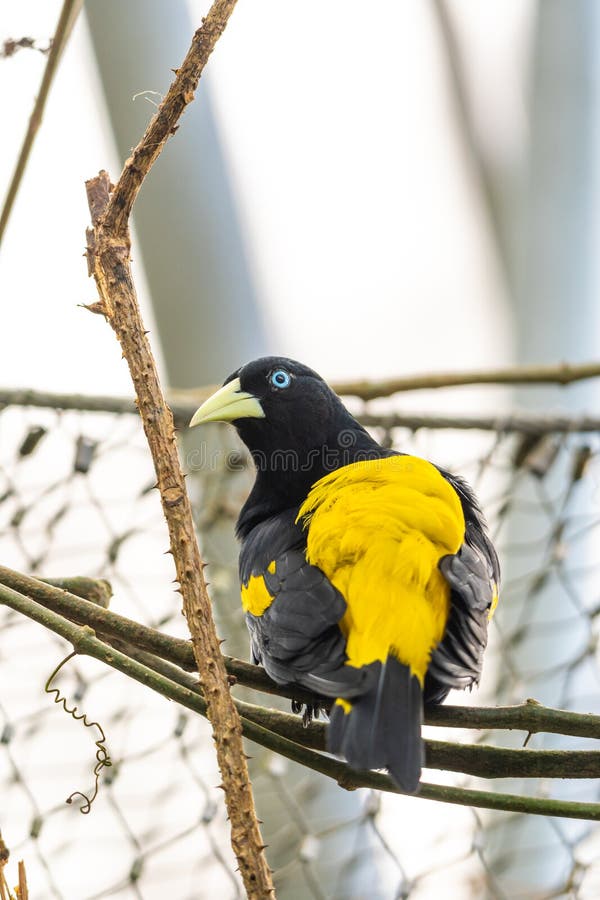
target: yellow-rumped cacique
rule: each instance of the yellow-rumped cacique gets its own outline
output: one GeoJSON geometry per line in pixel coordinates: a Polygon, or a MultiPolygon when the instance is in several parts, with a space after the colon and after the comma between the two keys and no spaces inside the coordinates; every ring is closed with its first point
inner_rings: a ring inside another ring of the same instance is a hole
{"type": "Polygon", "coordinates": [[[474,494],[465,481],[423,459],[380,446],[354,418],[322,378],[307,366],[283,357],[265,357],[241,366],[194,414],[190,426],[213,421],[232,422],[253,457],[257,477],[237,521],[242,604],[251,638],[251,657],[279,684],[300,686],[332,701],[328,731],[328,749],[358,769],[387,769],[399,788],[410,793],[417,791],[424,757],[421,730],[424,703],[441,703],[450,690],[470,687],[479,681],[489,622],[498,598],[499,563],[474,494]]]}

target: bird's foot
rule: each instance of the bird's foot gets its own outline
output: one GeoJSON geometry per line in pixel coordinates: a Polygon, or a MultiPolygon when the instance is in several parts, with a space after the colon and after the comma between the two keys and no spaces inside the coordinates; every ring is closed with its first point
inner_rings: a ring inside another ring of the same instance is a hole
{"type": "Polygon", "coordinates": [[[314,719],[318,719],[322,711],[322,706],[320,702],[310,703],[304,703],[303,701],[291,700],[291,707],[293,714],[302,714],[303,725],[306,729],[314,719]]]}

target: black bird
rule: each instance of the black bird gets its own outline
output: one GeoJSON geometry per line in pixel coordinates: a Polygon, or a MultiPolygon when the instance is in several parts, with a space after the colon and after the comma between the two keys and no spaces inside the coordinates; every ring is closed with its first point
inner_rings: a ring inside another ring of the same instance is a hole
{"type": "Polygon", "coordinates": [[[465,688],[479,682],[488,624],[498,598],[499,564],[476,499],[466,482],[425,460],[381,447],[345,408],[338,397],[315,371],[286,357],[266,357],[241,366],[195,413],[190,426],[211,421],[231,421],[249,450],[256,466],[256,481],[238,519],[237,534],[242,544],[239,563],[242,601],[251,638],[252,657],[277,683],[301,686],[334,701],[328,731],[328,750],[343,754],[350,765],[358,769],[387,768],[395,782],[406,792],[417,791],[423,760],[421,729],[424,702],[442,702],[452,688],[465,688]]]}

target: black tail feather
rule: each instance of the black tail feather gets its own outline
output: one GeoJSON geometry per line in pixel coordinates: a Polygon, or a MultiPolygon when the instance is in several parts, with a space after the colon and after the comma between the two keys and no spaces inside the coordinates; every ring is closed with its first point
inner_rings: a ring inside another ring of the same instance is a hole
{"type": "Polygon", "coordinates": [[[395,782],[407,793],[414,793],[418,787],[423,761],[423,747],[421,733],[423,706],[421,686],[416,676],[412,675],[409,668],[390,655],[385,664],[375,663],[379,668],[379,676],[372,688],[354,701],[348,713],[338,704],[333,706],[328,733],[328,749],[334,753],[342,754],[352,767],[362,769],[387,768],[395,782]]]}

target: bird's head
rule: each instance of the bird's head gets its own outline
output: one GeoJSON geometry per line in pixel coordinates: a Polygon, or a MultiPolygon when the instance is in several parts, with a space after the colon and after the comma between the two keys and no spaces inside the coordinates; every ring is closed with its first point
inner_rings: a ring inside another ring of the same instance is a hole
{"type": "Polygon", "coordinates": [[[200,406],[189,423],[192,427],[206,422],[221,421],[232,423],[251,453],[257,470],[255,485],[240,514],[236,532],[242,538],[256,523],[302,502],[311,486],[326,473],[357,460],[387,456],[391,452],[380,447],[344,407],[340,399],[319,375],[307,366],[284,357],[265,357],[248,363],[229,376],[222,387],[200,406]]]}
{"type": "Polygon", "coordinates": [[[292,451],[303,454],[337,440],[339,431],[350,425],[360,427],[345,409],[337,396],[320,376],[306,365],[284,357],[264,357],[246,364],[227,378],[223,386],[201,405],[190,422],[191,427],[208,422],[221,421],[232,423],[253,455],[292,451]]]}

